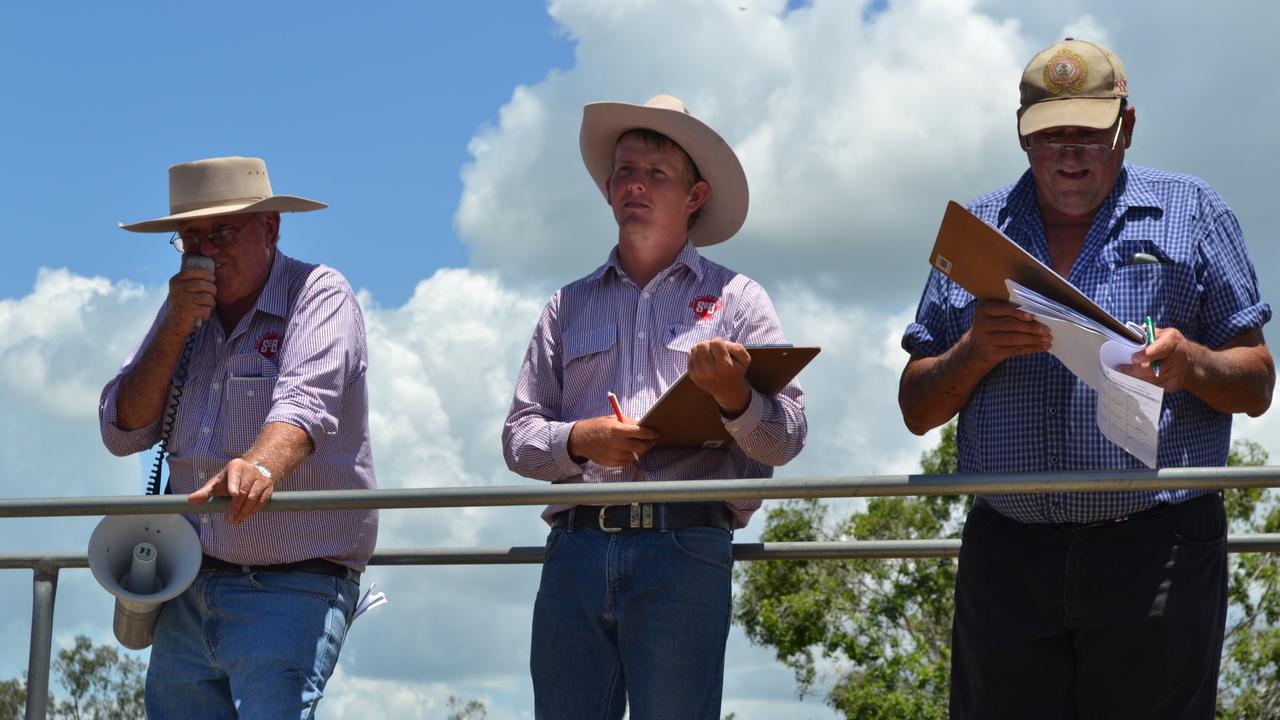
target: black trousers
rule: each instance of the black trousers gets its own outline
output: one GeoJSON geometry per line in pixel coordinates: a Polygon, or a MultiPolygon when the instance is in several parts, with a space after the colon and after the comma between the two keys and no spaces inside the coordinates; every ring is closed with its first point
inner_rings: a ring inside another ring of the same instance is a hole
{"type": "Polygon", "coordinates": [[[1087,525],[1033,525],[1010,520],[979,501],[967,516],[958,570],[952,658],[951,716],[953,720],[1113,718],[1140,719],[1213,718],[1227,604],[1226,518],[1222,497],[1215,493],[1172,506],[1162,505],[1124,520],[1087,525]]]}

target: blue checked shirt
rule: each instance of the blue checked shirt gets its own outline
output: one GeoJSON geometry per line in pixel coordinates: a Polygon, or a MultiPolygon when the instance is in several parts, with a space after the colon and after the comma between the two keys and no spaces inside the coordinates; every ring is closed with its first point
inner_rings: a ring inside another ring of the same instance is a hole
{"type": "MultiPolygon", "coordinates": [[[[700,256],[692,244],[687,242],[675,262],[640,289],[622,270],[615,247],[604,266],[556,292],[544,308],[520,370],[513,400],[503,431],[503,451],[509,468],[523,476],[554,482],[577,483],[626,482],[638,479],[636,464],[614,468],[574,461],[567,451],[568,436],[574,421],[613,414],[606,394],[613,390],[626,417],[640,418],[686,370],[688,351],[698,342],[719,337],[743,344],[776,344],[786,342],[769,297],[758,283],[700,256]]],[[[771,477],[773,468],[793,459],[803,447],[807,430],[802,391],[794,380],[775,396],[764,396],[753,390],[748,408],[737,418],[723,420],[734,441],[719,449],[658,448],[642,456],[639,463],[649,481],[771,477]]],[[[743,527],[760,504],[759,499],[726,501],[735,518],[735,527],[743,527]]],[[[569,505],[552,505],[542,513],[547,520],[569,505]]]]}
{"type": "MultiPolygon", "coordinates": [[[[1121,321],[1141,322],[1149,313],[1157,327],[1177,327],[1188,339],[1216,348],[1243,332],[1262,327],[1271,317],[1270,305],[1261,302],[1255,274],[1236,218],[1219,195],[1200,179],[1126,164],[1113,190],[1100,208],[1068,278],[1071,283],[1121,321]],[[1157,257],[1159,264],[1131,264],[1128,259],[1140,251],[1157,257]]],[[[1138,468],[1143,464],[1104,437],[1096,426],[1096,394],[1048,352],[1006,359],[982,380],[960,413],[957,435],[958,470],[983,473],[1138,468]]],[[[1026,523],[1088,523],[1120,517],[1164,503],[1178,503],[1209,491],[1174,490],[1103,493],[1006,494],[986,496],[984,500],[1004,515],[1026,523]]],[[[1160,418],[1158,467],[1224,466],[1228,454],[1232,419],[1184,390],[1165,397],[1160,418]]],[[[970,326],[976,299],[936,270],[931,271],[914,321],[906,330],[901,345],[915,357],[937,356],[951,347],[970,326]]],[[[976,199],[969,210],[1000,230],[1046,265],[1050,262],[1032,174],[1028,171],[1016,184],[976,199]]]]}

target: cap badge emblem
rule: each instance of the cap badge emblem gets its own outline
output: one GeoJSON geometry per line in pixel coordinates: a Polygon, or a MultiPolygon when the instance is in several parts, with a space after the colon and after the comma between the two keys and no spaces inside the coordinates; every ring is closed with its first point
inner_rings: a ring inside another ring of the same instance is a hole
{"type": "Polygon", "coordinates": [[[1079,55],[1069,50],[1062,49],[1045,64],[1043,76],[1045,87],[1052,94],[1056,95],[1064,93],[1073,94],[1078,92],[1087,79],[1088,67],[1084,59],[1079,55]]]}

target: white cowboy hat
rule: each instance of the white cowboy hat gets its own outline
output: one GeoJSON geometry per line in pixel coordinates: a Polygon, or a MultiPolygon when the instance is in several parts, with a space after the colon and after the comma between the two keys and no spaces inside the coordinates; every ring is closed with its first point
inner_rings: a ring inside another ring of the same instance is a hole
{"type": "Polygon", "coordinates": [[[711,187],[711,192],[688,236],[695,246],[706,246],[725,241],[735,234],[745,222],[748,206],[748,186],[744,171],[734,151],[714,130],[691,115],[680,99],[666,95],[657,95],[642,106],[623,102],[595,102],[584,106],[580,138],[581,154],[590,175],[607,199],[606,182],[611,175],[615,148],[619,136],[632,129],[649,129],[667,136],[681,147],[692,159],[703,178],[711,187]]]}
{"type": "Polygon", "coordinates": [[[175,232],[180,222],[200,218],[250,212],[305,212],[327,208],[325,203],[294,196],[273,194],[264,161],[259,158],[235,157],[220,157],[176,164],[169,168],[170,215],[130,224],[118,224],[123,229],[135,232],[175,232]]]}

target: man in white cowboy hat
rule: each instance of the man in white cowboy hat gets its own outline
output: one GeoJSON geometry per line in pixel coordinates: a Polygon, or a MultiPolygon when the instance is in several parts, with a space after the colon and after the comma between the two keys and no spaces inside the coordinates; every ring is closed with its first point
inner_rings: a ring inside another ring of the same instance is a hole
{"type": "MultiPolygon", "coordinates": [[[[1227,601],[1226,520],[1220,491],[1183,489],[1092,493],[1003,494],[978,497],[965,522],[957,582],[952,654],[951,718],[1213,718],[1227,601]]],[[[1067,38],[1038,53],[1024,69],[1017,131],[1031,168],[1014,184],[974,200],[970,208],[1122,321],[1153,321],[1155,339],[1119,370],[1163,388],[1158,466],[1222,466],[1227,461],[1233,412],[1260,415],[1269,407],[1276,375],[1262,332],[1272,308],[1261,300],[1240,227],[1224,200],[1200,179],[1125,163],[1136,123],[1125,72],[1117,56],[1095,43],[1067,38]]],[[[900,403],[907,427],[920,434],[960,413],[957,448],[959,471],[988,473],[1140,468],[1143,463],[1106,439],[1096,427],[1097,394],[1047,351],[1053,340],[1048,328],[1007,302],[981,302],[934,270],[902,345],[912,354],[901,378],[900,403]]]]}
{"type": "Polygon", "coordinates": [[[103,442],[116,456],[142,452],[161,441],[169,453],[170,488],[200,505],[215,495],[231,497],[226,515],[189,515],[206,555],[199,576],[183,594],[165,604],[157,621],[146,686],[146,707],[150,718],[311,717],[333,670],[358,598],[359,578],[375,546],[377,527],[376,510],[259,513],[275,491],[375,488],[368,429],[366,340],[361,310],[346,280],[332,268],[291,259],[278,250],[280,213],[319,210],[326,204],[273,192],[262,159],[225,156],[170,167],[170,215],[121,227],[134,232],[171,232],[178,251],[208,258],[212,270],[188,262],[170,281],[168,296],[142,343],[103,390],[99,413],[103,442]]]}
{"type": "MultiPolygon", "coordinates": [[[[802,392],[794,381],[773,397],[759,394],[743,379],[751,357],[743,345],[783,343],[784,337],[769,297],[757,283],[701,256],[696,248],[726,241],[744,224],[748,203],[747,180],[735,153],[715,131],[689,114],[679,99],[660,95],[641,106],[614,101],[586,105],[579,140],[588,172],[608,202],[620,232],[604,266],[555,292],[542,314],[525,357],[502,438],[508,467],[524,476],[554,482],[586,483],[764,477],[799,453],[807,436],[802,392]],[[641,416],[686,369],[693,380],[715,398],[733,442],[719,449],[652,448],[657,434],[629,419],[641,416]],[[616,393],[621,412],[612,411],[608,393],[616,393]]],[[[542,515],[552,527],[534,611],[531,662],[537,718],[620,718],[629,703],[631,718],[718,718],[731,599],[732,530],[745,526],[760,501],[602,506],[551,506],[542,515]]]]}

